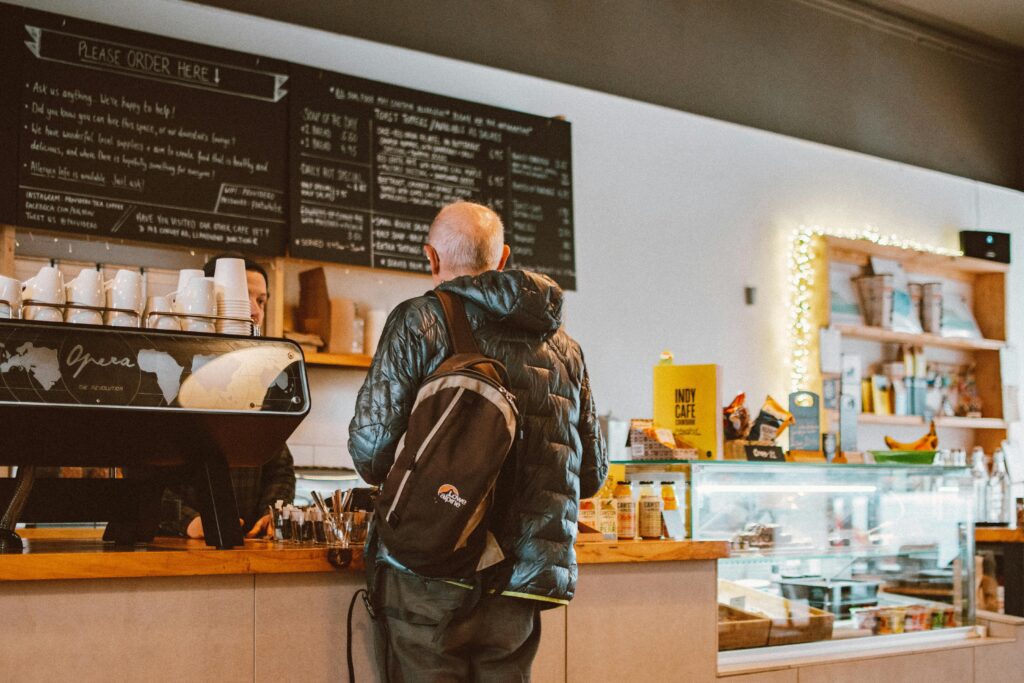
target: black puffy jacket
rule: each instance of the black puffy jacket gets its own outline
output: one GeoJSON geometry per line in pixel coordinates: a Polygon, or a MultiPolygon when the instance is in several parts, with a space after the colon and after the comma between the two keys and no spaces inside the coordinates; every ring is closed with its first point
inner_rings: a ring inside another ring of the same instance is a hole
{"type": "MultiPolygon", "coordinates": [[[[464,276],[441,284],[440,288],[462,296],[481,352],[505,363],[524,423],[524,446],[520,451],[522,479],[515,501],[519,534],[515,542],[516,565],[508,591],[567,601],[573,596],[577,575],[575,548],[579,498],[594,495],[607,475],[607,458],[598,424],[585,363],[579,345],[561,329],[562,292],[550,278],[525,271],[489,271],[474,277],[464,276]]],[[[359,473],[368,483],[382,483],[393,463],[396,447],[404,431],[420,384],[451,353],[441,305],[435,297],[426,295],[402,302],[389,316],[367,377],[358,395],[356,409],[349,430],[349,450],[359,473]]]]}

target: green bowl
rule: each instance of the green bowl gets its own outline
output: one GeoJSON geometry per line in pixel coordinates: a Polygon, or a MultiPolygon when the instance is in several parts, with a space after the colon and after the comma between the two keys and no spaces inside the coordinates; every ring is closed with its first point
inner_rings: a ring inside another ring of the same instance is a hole
{"type": "Polygon", "coordinates": [[[876,463],[889,463],[923,465],[929,465],[933,464],[936,451],[910,451],[889,450],[885,451],[869,451],[874,457],[876,463]]]}

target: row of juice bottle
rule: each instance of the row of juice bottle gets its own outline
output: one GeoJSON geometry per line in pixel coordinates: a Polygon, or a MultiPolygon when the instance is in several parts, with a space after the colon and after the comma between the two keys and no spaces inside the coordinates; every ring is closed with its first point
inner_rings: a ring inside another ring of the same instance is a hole
{"type": "MultiPolygon", "coordinates": [[[[676,481],[664,481],[660,483],[660,489],[655,487],[655,481],[640,481],[639,496],[630,481],[620,481],[613,483],[609,478],[595,497],[581,500],[578,521],[597,530],[607,538],[616,538],[621,540],[675,538],[683,537],[680,533],[673,537],[664,521],[665,513],[680,510],[680,501],[676,493],[676,481]]],[[[681,508],[686,527],[685,536],[689,537],[689,522],[686,513],[689,506],[689,489],[681,482],[687,490],[681,508]]]]}

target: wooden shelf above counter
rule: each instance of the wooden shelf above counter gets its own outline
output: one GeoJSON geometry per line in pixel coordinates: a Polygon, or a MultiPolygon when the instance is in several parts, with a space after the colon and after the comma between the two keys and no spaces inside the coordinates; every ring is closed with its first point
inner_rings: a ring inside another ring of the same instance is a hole
{"type": "Polygon", "coordinates": [[[1018,528],[1013,529],[1005,527],[985,527],[979,526],[975,528],[975,541],[978,543],[1024,543],[1024,529],[1018,528]]]}
{"type": "MultiPolygon", "coordinates": [[[[983,417],[961,417],[940,416],[933,418],[938,429],[961,429],[1006,430],[1009,424],[1001,418],[983,417]]],[[[904,415],[889,415],[869,413],[861,413],[858,417],[858,424],[863,425],[901,426],[926,428],[928,423],[922,416],[904,415]]],[[[830,410],[828,414],[830,420],[834,422],[838,421],[838,411],[830,410]]]]}
{"type": "Polygon", "coordinates": [[[310,366],[351,368],[356,369],[365,369],[370,367],[372,359],[370,355],[356,354],[341,354],[319,353],[305,353],[305,363],[310,366]]]}
{"type": "Polygon", "coordinates": [[[971,351],[998,351],[1006,346],[1006,342],[1001,340],[985,339],[975,339],[944,337],[938,335],[925,333],[915,334],[895,331],[878,327],[860,325],[841,324],[834,326],[843,335],[850,338],[880,342],[971,351]]]}
{"type": "Polygon", "coordinates": [[[946,256],[929,252],[911,250],[896,246],[888,246],[877,244],[868,240],[825,236],[824,241],[830,253],[830,258],[834,260],[865,265],[872,256],[900,261],[908,271],[921,272],[974,274],[1008,273],[1010,265],[988,260],[963,256],[946,256]]]}

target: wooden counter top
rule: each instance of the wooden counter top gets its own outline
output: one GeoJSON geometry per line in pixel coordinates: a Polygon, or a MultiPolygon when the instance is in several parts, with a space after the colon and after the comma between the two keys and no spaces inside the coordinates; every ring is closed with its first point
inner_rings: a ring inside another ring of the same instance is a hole
{"type": "MultiPolygon", "coordinates": [[[[147,546],[124,548],[111,546],[96,538],[56,538],[48,533],[34,539],[28,534],[26,551],[20,554],[0,554],[0,581],[80,579],[214,575],[301,573],[339,571],[328,561],[328,547],[290,545],[266,541],[246,540],[243,547],[227,550],[212,549],[202,541],[160,537],[147,546]]],[[[362,553],[360,548],[352,551],[352,569],[361,568],[362,553]]]]}
{"type": "Polygon", "coordinates": [[[996,527],[975,527],[975,541],[981,543],[1024,543],[1024,529],[1011,529],[996,527]]]}
{"type": "MultiPolygon", "coordinates": [[[[28,545],[24,553],[0,555],[0,581],[125,578],[177,576],[302,573],[320,573],[340,571],[328,559],[329,548],[321,546],[304,546],[248,539],[243,547],[229,550],[215,550],[202,541],[173,538],[157,538],[149,545],[126,548],[112,546],[101,542],[102,529],[25,529],[19,531],[28,545]]],[[[579,564],[594,564],[702,560],[714,560],[728,555],[728,543],[709,541],[638,541],[589,542],[576,545],[579,564]]],[[[362,572],[362,547],[351,550],[349,567],[343,571],[362,572]]]]}
{"type": "Polygon", "coordinates": [[[729,545],[726,541],[652,540],[636,540],[632,541],[600,541],[579,543],[576,547],[578,564],[630,563],[641,562],[714,560],[729,556],[729,545]]]}

